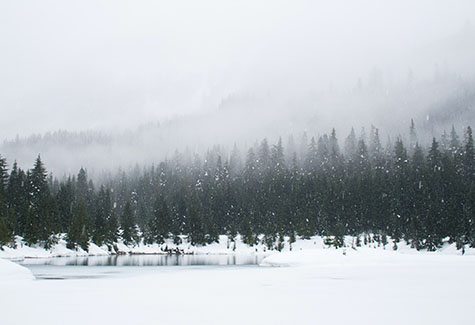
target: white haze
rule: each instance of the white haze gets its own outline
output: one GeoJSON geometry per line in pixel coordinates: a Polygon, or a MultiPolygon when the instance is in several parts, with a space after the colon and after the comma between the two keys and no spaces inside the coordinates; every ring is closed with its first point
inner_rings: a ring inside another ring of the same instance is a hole
{"type": "Polygon", "coordinates": [[[11,144],[0,147],[0,154],[28,165],[40,151],[51,169],[62,172],[99,164],[99,168],[154,161],[170,155],[177,148],[206,148],[215,144],[250,144],[264,136],[273,137],[306,131],[317,135],[336,127],[342,140],[350,126],[378,125],[386,132],[392,127],[396,133],[407,127],[412,116],[422,123],[430,110],[439,109],[475,89],[475,31],[474,27],[475,5],[473,1],[212,1],[48,1],[18,0],[0,2],[0,138],[26,137],[31,134],[60,130],[78,131],[93,130],[114,134],[114,144],[105,151],[103,146],[95,144],[86,149],[55,147],[44,141],[39,145],[20,148],[11,144]],[[160,131],[150,127],[133,132],[136,142],[127,143],[123,130],[159,121],[160,131]]]}

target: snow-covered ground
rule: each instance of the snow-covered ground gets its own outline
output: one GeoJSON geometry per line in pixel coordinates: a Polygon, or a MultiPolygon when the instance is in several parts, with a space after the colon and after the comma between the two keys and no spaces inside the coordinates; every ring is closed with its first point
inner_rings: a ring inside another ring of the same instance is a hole
{"type": "MultiPolygon", "coordinates": [[[[116,245],[117,253],[138,254],[166,254],[170,251],[176,250],[181,253],[190,254],[240,254],[263,253],[269,251],[264,245],[260,244],[251,247],[241,242],[239,235],[235,242],[230,241],[227,236],[223,235],[219,237],[219,243],[214,243],[202,246],[194,246],[187,242],[184,236],[181,244],[175,245],[171,239],[160,245],[156,244],[145,245],[142,241],[140,244],[127,246],[121,242],[116,245]]],[[[42,245],[36,245],[32,247],[26,245],[21,238],[17,237],[16,242],[16,249],[4,245],[0,251],[0,258],[14,259],[15,260],[26,258],[44,258],[74,256],[101,256],[110,255],[111,251],[105,246],[99,247],[91,242],[88,252],[78,247],[78,250],[68,249],[63,234],[57,244],[48,250],[44,249],[42,245]]],[[[309,242],[303,245],[309,246],[315,244],[309,242]]]]}
{"type": "MultiPolygon", "coordinates": [[[[11,283],[15,283],[19,281],[24,281],[33,280],[34,278],[31,272],[27,269],[17,264],[4,259],[0,259],[0,285],[11,282],[11,283]]],[[[0,315],[1,318],[1,312],[0,315]]]]}
{"type": "Polygon", "coordinates": [[[467,324],[473,323],[473,309],[475,305],[475,255],[456,256],[449,246],[437,253],[417,252],[401,245],[399,251],[370,247],[338,249],[324,249],[319,238],[295,243],[292,251],[271,254],[258,266],[222,267],[163,267],[154,272],[140,272],[140,268],[134,268],[134,273],[126,276],[58,281],[32,280],[29,271],[9,261],[0,259],[0,324],[184,324],[366,324],[372,322],[387,324],[467,324]]]}
{"type": "MultiPolygon", "coordinates": [[[[164,244],[158,245],[159,244],[145,245],[142,241],[139,245],[127,246],[120,242],[116,245],[118,253],[139,254],[165,254],[171,250],[177,250],[182,253],[189,254],[228,254],[237,255],[248,254],[275,253],[275,250],[270,250],[264,245],[260,243],[253,246],[249,246],[243,243],[238,235],[235,242],[230,241],[226,235],[220,235],[218,243],[214,243],[202,246],[194,246],[187,242],[184,236],[181,244],[175,245],[172,240],[167,240],[164,244]]],[[[112,254],[106,246],[99,247],[91,242],[88,252],[80,248],[76,250],[67,249],[63,234],[57,244],[47,251],[40,244],[33,247],[25,245],[21,238],[17,237],[16,242],[16,249],[4,245],[0,251],[0,258],[4,258],[16,260],[20,260],[24,258],[42,258],[76,256],[104,256],[112,254]]],[[[282,252],[314,249],[321,249],[326,247],[323,238],[319,236],[315,236],[310,239],[299,239],[290,245],[287,237],[282,252]]],[[[462,255],[462,251],[456,249],[455,244],[450,244],[446,243],[436,254],[462,255]]],[[[369,243],[364,247],[380,250],[392,250],[393,243],[389,239],[389,243],[384,246],[376,243],[369,243]]],[[[398,251],[404,253],[419,254],[416,250],[410,248],[404,241],[398,244],[398,251]]],[[[355,246],[355,238],[350,236],[346,236],[345,243],[348,249],[355,246]]],[[[475,249],[468,246],[465,247],[465,255],[475,255],[475,249]]]]}

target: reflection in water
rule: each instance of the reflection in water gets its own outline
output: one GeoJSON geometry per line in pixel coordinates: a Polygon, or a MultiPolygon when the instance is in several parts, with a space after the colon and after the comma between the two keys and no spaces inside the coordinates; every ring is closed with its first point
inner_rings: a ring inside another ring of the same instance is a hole
{"type": "Polygon", "coordinates": [[[185,270],[187,266],[217,267],[226,266],[235,267],[241,265],[256,265],[260,263],[265,256],[263,255],[120,255],[116,256],[67,257],[26,259],[21,263],[32,271],[37,280],[86,280],[130,276],[135,276],[152,273],[185,270]],[[177,268],[168,268],[165,266],[174,266],[177,268]]]}
{"type": "Polygon", "coordinates": [[[101,256],[79,257],[68,257],[29,259],[25,259],[21,264],[26,266],[33,265],[72,266],[182,266],[205,265],[256,265],[260,263],[265,256],[263,255],[116,255],[112,256],[101,256]]]}

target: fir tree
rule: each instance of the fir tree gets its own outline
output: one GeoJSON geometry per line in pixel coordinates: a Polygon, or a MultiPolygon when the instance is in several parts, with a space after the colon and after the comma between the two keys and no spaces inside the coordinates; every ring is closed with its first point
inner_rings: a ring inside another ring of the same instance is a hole
{"type": "Polygon", "coordinates": [[[107,220],[111,212],[111,208],[110,199],[107,195],[104,186],[101,186],[96,202],[95,212],[94,219],[94,225],[92,233],[92,239],[95,244],[99,246],[103,245],[106,241],[107,237],[107,220]]]}
{"type": "Polygon", "coordinates": [[[12,243],[14,239],[14,235],[9,225],[9,223],[6,216],[0,213],[0,250],[3,250],[2,246],[12,243]]]}
{"type": "Polygon", "coordinates": [[[56,222],[57,212],[51,196],[47,180],[47,175],[46,170],[39,155],[32,170],[28,173],[27,178],[29,192],[30,210],[28,216],[29,218],[27,222],[28,226],[25,229],[25,238],[27,242],[31,244],[40,241],[47,247],[54,243],[54,238],[52,237],[54,230],[54,226],[56,222]]]}
{"type": "Polygon", "coordinates": [[[149,231],[149,236],[148,241],[151,243],[156,243],[163,244],[164,240],[168,238],[171,228],[171,224],[170,213],[166,202],[162,196],[159,196],[156,200],[154,206],[154,212],[153,216],[150,220],[148,225],[149,231]]]}
{"type": "Polygon", "coordinates": [[[418,140],[416,131],[415,124],[413,119],[411,119],[411,123],[409,131],[409,138],[410,144],[409,142],[410,153],[413,153],[414,150],[418,140]]]}
{"type": "Polygon", "coordinates": [[[58,208],[60,216],[61,228],[62,232],[66,232],[71,222],[73,215],[73,209],[75,201],[74,185],[70,176],[66,181],[60,184],[59,190],[56,196],[56,200],[58,204],[58,208]]]}
{"type": "Polygon", "coordinates": [[[75,205],[73,217],[68,231],[66,239],[67,243],[67,247],[71,249],[76,249],[80,247],[87,252],[89,247],[90,233],[87,224],[88,217],[86,204],[81,200],[75,205]]]}
{"type": "Polygon", "coordinates": [[[124,242],[124,244],[128,245],[132,244],[136,244],[138,239],[138,233],[133,212],[129,201],[127,201],[125,205],[123,213],[121,219],[121,226],[122,232],[121,236],[124,242]]]}
{"type": "Polygon", "coordinates": [[[28,214],[29,206],[29,195],[26,177],[26,174],[20,169],[19,169],[15,160],[10,174],[5,195],[10,217],[14,219],[16,223],[14,229],[16,234],[23,236],[26,223],[26,218],[28,214]]]}

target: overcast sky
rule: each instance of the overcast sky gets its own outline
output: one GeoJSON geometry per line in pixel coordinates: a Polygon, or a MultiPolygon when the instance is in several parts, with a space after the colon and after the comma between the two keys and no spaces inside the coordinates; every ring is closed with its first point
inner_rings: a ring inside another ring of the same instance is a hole
{"type": "Polygon", "coordinates": [[[376,67],[394,74],[406,75],[409,68],[417,76],[431,73],[436,60],[440,59],[454,69],[462,71],[468,68],[457,66],[457,56],[440,58],[430,51],[432,44],[449,39],[453,35],[471,27],[475,14],[475,1],[380,1],[207,1],[120,1],[116,0],[94,1],[56,1],[15,0],[0,2],[0,138],[59,129],[78,130],[132,126],[149,121],[216,109],[223,98],[236,93],[291,93],[338,87],[350,87],[376,67]],[[429,56],[422,59],[418,52],[429,56]]]}

